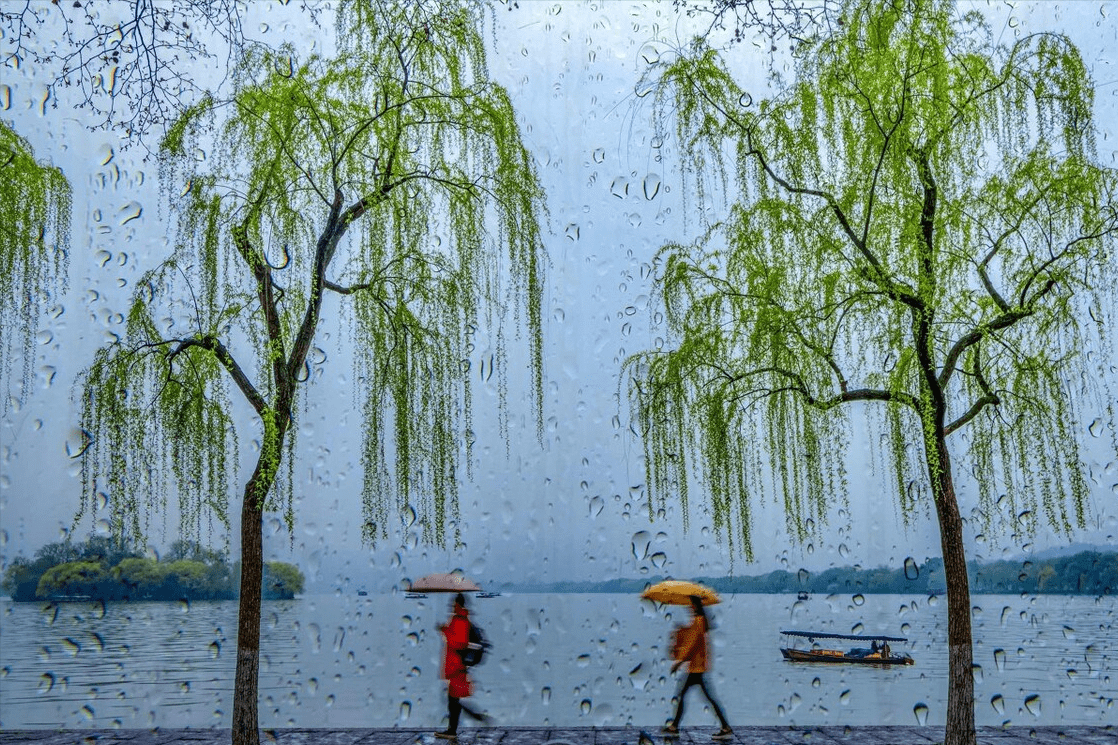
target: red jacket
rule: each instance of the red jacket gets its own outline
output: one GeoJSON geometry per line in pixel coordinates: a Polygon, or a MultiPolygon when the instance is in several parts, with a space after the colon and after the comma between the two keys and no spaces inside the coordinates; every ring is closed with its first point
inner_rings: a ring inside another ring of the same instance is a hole
{"type": "Polygon", "coordinates": [[[459,652],[468,646],[469,628],[468,611],[463,608],[457,610],[449,622],[441,628],[445,641],[444,662],[442,676],[449,682],[449,694],[456,698],[463,698],[469,696],[471,692],[471,682],[467,674],[467,669],[461,658],[459,652]]]}

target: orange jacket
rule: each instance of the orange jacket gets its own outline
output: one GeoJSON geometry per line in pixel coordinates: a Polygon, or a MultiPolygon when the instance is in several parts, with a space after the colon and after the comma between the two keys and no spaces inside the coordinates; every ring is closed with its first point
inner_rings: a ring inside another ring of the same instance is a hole
{"type": "Polygon", "coordinates": [[[707,626],[704,618],[696,616],[690,625],[677,629],[675,641],[675,647],[673,656],[676,660],[687,663],[689,673],[702,673],[707,671],[709,667],[707,633],[707,626]]]}

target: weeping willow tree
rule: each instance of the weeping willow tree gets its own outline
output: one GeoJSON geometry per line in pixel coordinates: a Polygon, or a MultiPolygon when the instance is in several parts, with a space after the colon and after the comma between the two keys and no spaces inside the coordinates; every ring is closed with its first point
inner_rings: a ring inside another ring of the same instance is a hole
{"type": "Polygon", "coordinates": [[[478,329],[489,329],[502,371],[509,323],[524,323],[537,413],[541,404],[542,191],[505,90],[488,79],[479,5],[431,0],[427,2],[351,2],[339,7],[337,57],[300,60],[281,54],[252,54],[237,72],[236,94],[227,102],[206,99],[182,116],[162,143],[161,179],[179,222],[172,254],[139,281],[122,340],[100,351],[84,376],[83,426],[91,438],[84,460],[85,515],[100,509],[118,534],[142,534],[150,516],[176,497],[186,533],[200,531],[207,519],[227,520],[238,450],[233,406],[243,398],[255,416],[256,462],[240,500],[241,590],[232,730],[234,743],[256,743],[263,515],[282,512],[291,526],[296,419],[313,401],[313,383],[326,351],[316,346],[325,295],[332,293],[349,310],[339,338],[352,339],[362,411],[365,539],[385,538],[398,515],[418,513],[430,542],[445,544],[447,522],[457,524],[459,463],[470,463],[472,435],[468,366],[478,329]]]}
{"type": "Polygon", "coordinates": [[[18,394],[21,398],[27,395],[32,385],[35,342],[49,301],[65,287],[72,201],[69,183],[60,170],[37,162],[29,144],[4,122],[0,121],[0,222],[5,227],[0,232],[0,296],[8,300],[0,304],[0,328],[3,338],[0,345],[3,363],[0,367],[0,393],[3,397],[0,413],[8,410],[12,393],[10,367],[17,354],[22,358],[18,394]]]}
{"type": "Polygon", "coordinates": [[[1114,312],[1117,173],[1094,162],[1093,85],[1078,51],[1065,35],[1042,32],[999,46],[979,13],[960,15],[944,0],[848,0],[837,33],[804,43],[797,56],[796,79],[779,95],[754,106],[717,53],[701,42],[657,68],[659,122],[672,123],[700,200],[729,186],[730,210],[692,243],[663,246],[655,279],[666,308],[669,343],[628,359],[631,407],[644,438],[650,499],[703,482],[715,523],[748,557],[752,550],[748,512],[753,495],[772,494],[784,506],[792,534],[802,537],[835,499],[845,499],[844,455],[851,433],[851,407],[877,423],[903,515],[931,507],[937,516],[947,584],[949,661],[947,744],[974,743],[972,640],[964,536],[951,455],[959,455],[978,485],[977,513],[991,525],[1045,522],[1066,534],[1083,523],[1089,494],[1080,455],[1081,405],[1101,403],[1084,350],[1114,312]]]}

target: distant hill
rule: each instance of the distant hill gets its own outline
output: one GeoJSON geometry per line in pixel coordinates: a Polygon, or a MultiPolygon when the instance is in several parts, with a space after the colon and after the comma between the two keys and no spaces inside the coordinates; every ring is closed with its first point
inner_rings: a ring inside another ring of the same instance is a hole
{"type": "MultiPolygon", "coordinates": [[[[819,572],[777,570],[762,575],[735,577],[698,577],[694,579],[722,593],[749,593],[780,594],[805,592],[815,594],[849,593],[896,594],[944,594],[946,590],[942,559],[933,558],[920,565],[909,563],[899,568],[835,567],[819,572]]],[[[1118,552],[1087,550],[1070,555],[1055,555],[1047,559],[1004,560],[972,565],[969,570],[971,594],[1061,594],[1098,596],[1118,594],[1118,552]]],[[[587,593],[638,593],[645,587],[666,578],[658,576],[638,579],[622,578],[600,581],[504,584],[501,589],[514,592],[587,593]]]]}

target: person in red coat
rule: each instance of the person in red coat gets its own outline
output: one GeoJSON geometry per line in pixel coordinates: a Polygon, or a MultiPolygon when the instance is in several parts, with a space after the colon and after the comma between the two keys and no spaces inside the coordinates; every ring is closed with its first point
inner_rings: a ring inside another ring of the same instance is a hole
{"type": "Polygon", "coordinates": [[[472,692],[472,682],[469,677],[467,668],[460,655],[468,647],[470,622],[464,595],[460,593],[455,596],[452,615],[448,623],[437,626],[445,641],[445,647],[442,677],[448,681],[448,730],[434,733],[437,738],[452,740],[457,739],[457,728],[461,713],[465,712],[469,716],[478,721],[485,721],[487,717],[463,705],[461,699],[470,696],[472,692]]]}

